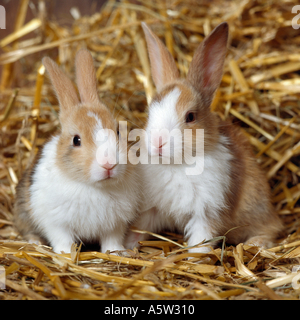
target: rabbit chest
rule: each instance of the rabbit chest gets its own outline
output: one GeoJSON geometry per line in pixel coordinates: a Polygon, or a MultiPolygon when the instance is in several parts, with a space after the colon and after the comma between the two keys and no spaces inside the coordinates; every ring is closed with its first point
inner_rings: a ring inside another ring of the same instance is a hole
{"type": "Polygon", "coordinates": [[[202,173],[198,175],[187,175],[185,170],[186,164],[176,165],[145,165],[145,205],[147,209],[154,207],[162,214],[173,216],[176,219],[188,215],[203,215],[208,208],[212,214],[225,205],[225,194],[228,189],[230,182],[230,162],[233,157],[226,146],[226,138],[221,136],[220,142],[215,150],[204,157],[204,169],[202,173]]]}
{"type": "Polygon", "coordinates": [[[118,223],[124,223],[133,219],[135,212],[134,208],[136,200],[128,201],[128,195],[118,188],[108,189],[88,185],[82,182],[72,180],[61,171],[55,164],[55,150],[58,139],[54,137],[51,141],[46,144],[43,151],[43,156],[37,165],[33,175],[33,183],[30,188],[30,194],[32,215],[36,224],[41,226],[50,225],[58,225],[68,228],[81,237],[86,238],[98,237],[101,232],[106,232],[115,228],[118,223]]]}

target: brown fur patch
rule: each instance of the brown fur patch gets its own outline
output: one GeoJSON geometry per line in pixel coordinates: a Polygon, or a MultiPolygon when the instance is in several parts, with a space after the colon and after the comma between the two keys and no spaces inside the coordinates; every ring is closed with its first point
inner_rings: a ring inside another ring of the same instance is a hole
{"type": "Polygon", "coordinates": [[[180,95],[176,106],[176,110],[179,117],[185,120],[185,116],[188,110],[195,109],[195,111],[198,111],[194,108],[197,107],[196,98],[197,94],[195,94],[195,90],[191,87],[182,83],[177,83],[176,87],[180,90],[181,94],[180,95]]]}
{"type": "Polygon", "coordinates": [[[45,245],[46,241],[42,237],[41,233],[34,224],[32,218],[32,214],[30,198],[30,187],[33,182],[33,176],[36,165],[41,157],[43,149],[40,149],[37,155],[32,163],[28,169],[24,173],[16,189],[16,200],[14,206],[14,225],[24,238],[28,240],[33,240],[33,235],[36,235],[34,240],[38,240],[45,245]]]}
{"type": "Polygon", "coordinates": [[[226,203],[225,208],[221,209],[218,221],[215,220],[211,222],[211,227],[215,231],[214,235],[223,235],[232,228],[240,227],[232,231],[227,234],[228,242],[232,244],[236,244],[244,242],[253,237],[262,236],[266,239],[266,243],[273,242],[283,228],[279,218],[271,204],[270,199],[270,192],[267,180],[253,156],[251,148],[248,141],[238,128],[229,122],[220,122],[219,132],[229,139],[229,149],[233,157],[230,163],[231,172],[230,175],[230,185],[226,194],[226,203]]]}

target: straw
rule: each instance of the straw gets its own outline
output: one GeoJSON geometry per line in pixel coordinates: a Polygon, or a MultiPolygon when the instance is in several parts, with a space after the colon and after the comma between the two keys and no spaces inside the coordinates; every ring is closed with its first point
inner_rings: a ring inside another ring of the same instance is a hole
{"type": "Polygon", "coordinates": [[[162,299],[226,300],[243,299],[261,300],[300,299],[300,292],[298,288],[300,249],[300,163],[299,159],[300,145],[300,55],[298,51],[300,38],[291,26],[293,3],[270,2],[267,6],[263,2],[214,0],[204,3],[192,0],[164,1],[152,1],[110,0],[98,11],[87,17],[73,7],[70,23],[62,25],[48,16],[46,8],[41,5],[32,20],[26,21],[30,0],[23,0],[18,7],[13,32],[0,41],[2,70],[0,93],[0,267],[5,269],[6,290],[0,290],[0,299],[53,300],[162,299]],[[191,253],[182,234],[166,232],[158,234],[145,230],[135,231],[149,234],[149,239],[142,241],[139,249],[119,251],[112,254],[102,253],[89,246],[82,252],[83,246],[74,244],[70,254],[57,254],[49,247],[30,244],[21,237],[14,227],[13,210],[17,185],[26,169],[34,160],[36,153],[59,128],[59,105],[41,62],[42,57],[48,55],[57,61],[73,80],[75,53],[83,47],[92,52],[97,73],[99,96],[108,106],[117,120],[127,120],[129,129],[144,128],[148,115],[147,107],[155,93],[145,39],[141,26],[142,21],[146,22],[167,46],[174,58],[182,76],[186,75],[197,46],[220,22],[229,22],[230,36],[222,81],[210,108],[221,119],[226,119],[241,128],[270,184],[272,202],[285,228],[272,247],[268,249],[241,244],[234,246],[226,243],[226,234],[204,241],[196,247],[206,246],[212,250],[207,253],[191,253]],[[212,249],[211,244],[217,240],[223,243],[212,249]]]}

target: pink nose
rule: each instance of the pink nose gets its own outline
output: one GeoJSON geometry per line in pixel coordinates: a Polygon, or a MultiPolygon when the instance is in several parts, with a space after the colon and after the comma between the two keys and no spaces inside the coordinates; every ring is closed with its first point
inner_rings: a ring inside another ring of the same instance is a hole
{"type": "Polygon", "coordinates": [[[162,148],[168,143],[163,143],[165,144],[160,144],[158,148],[157,146],[158,152],[159,150],[159,155],[162,155],[162,148]]]}
{"type": "Polygon", "coordinates": [[[162,150],[163,146],[167,144],[167,142],[163,143],[163,140],[161,136],[156,140],[154,141],[153,146],[157,149],[158,149],[161,154],[162,150]]]}
{"type": "Polygon", "coordinates": [[[163,144],[162,141],[162,137],[160,136],[158,140],[157,142],[156,140],[156,146],[155,147],[159,149],[161,149],[163,144]]]}
{"type": "Polygon", "coordinates": [[[116,167],[117,164],[112,165],[114,164],[105,163],[107,164],[102,165],[103,168],[109,171],[116,167]]]}

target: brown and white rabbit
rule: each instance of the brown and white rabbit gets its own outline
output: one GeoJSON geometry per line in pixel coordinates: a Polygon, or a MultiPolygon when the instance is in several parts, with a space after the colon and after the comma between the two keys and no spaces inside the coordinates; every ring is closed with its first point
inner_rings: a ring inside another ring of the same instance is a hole
{"type": "MultiPolygon", "coordinates": [[[[229,243],[234,244],[246,242],[269,247],[282,227],[281,223],[270,202],[269,186],[252,153],[249,143],[240,130],[228,122],[223,122],[210,111],[210,105],[221,81],[228,40],[228,23],[222,23],[200,44],[195,53],[186,79],[180,79],[178,70],[173,58],[165,46],[144,22],[143,27],[147,42],[153,79],[158,92],[149,106],[149,115],[146,132],[148,152],[152,159],[159,158],[164,162],[164,154],[169,157],[170,164],[153,164],[143,165],[144,195],[144,211],[133,225],[138,229],[159,232],[165,229],[178,230],[184,234],[190,247],[224,234],[231,229],[237,227],[226,235],[229,243]],[[201,163],[202,155],[195,152],[197,129],[204,129],[204,169],[201,174],[187,174],[188,170],[196,167],[183,160],[183,164],[176,164],[175,159],[181,159],[188,149],[201,163]],[[176,133],[171,140],[159,134],[163,130],[178,132],[183,138],[185,129],[192,129],[192,139],[176,139],[176,133]]],[[[126,241],[128,247],[136,247],[139,241],[144,240],[146,235],[130,232],[126,241]]],[[[193,252],[206,252],[207,248],[200,247],[189,250],[193,252]]]]}
{"type": "Polygon", "coordinates": [[[124,249],[123,245],[124,235],[130,222],[135,218],[140,190],[137,168],[129,164],[120,164],[120,158],[127,159],[127,148],[118,147],[117,124],[107,107],[99,100],[96,87],[97,83],[93,60],[89,51],[82,49],[76,55],[76,77],[80,96],[80,100],[71,81],[58,66],[54,61],[47,57],[42,60],[49,74],[60,104],[60,111],[59,118],[61,125],[61,132],[50,139],[43,147],[33,166],[26,171],[17,188],[15,208],[15,224],[18,230],[30,241],[43,240],[51,245],[55,252],[70,252],[72,242],[100,242],[102,252],[124,249]],[[105,145],[100,135],[107,130],[105,149],[100,147],[105,145]]]}

